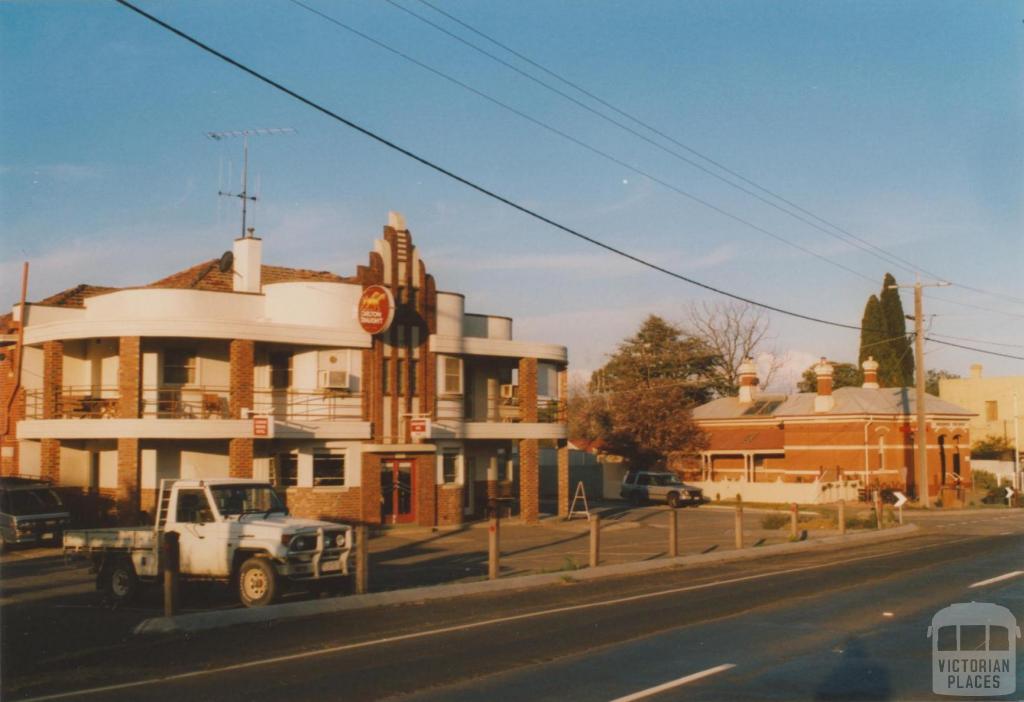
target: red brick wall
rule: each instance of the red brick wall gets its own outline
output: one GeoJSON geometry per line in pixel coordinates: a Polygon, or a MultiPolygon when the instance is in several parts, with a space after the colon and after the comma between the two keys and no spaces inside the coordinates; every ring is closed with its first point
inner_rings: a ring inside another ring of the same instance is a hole
{"type": "Polygon", "coordinates": [[[524,522],[533,523],[539,521],[539,462],[538,439],[528,439],[519,441],[519,456],[520,516],[524,522]]]}
{"type": "Polygon", "coordinates": [[[58,400],[62,392],[63,378],[63,365],[64,345],[62,341],[49,341],[43,343],[43,417],[47,419],[56,418],[58,410],[57,406],[58,400]]]}
{"type": "Polygon", "coordinates": [[[116,503],[119,523],[127,525],[137,523],[139,516],[140,497],[139,488],[139,439],[133,439],[119,438],[118,443],[118,478],[116,498],[116,503]]]}
{"type": "Polygon", "coordinates": [[[56,439],[44,439],[40,441],[40,461],[41,467],[40,472],[42,478],[57,483],[60,479],[60,441],[56,439]]]}
{"type": "Polygon", "coordinates": [[[570,500],[570,479],[569,450],[566,442],[560,442],[557,451],[558,491],[558,515],[562,517],[568,516],[570,500]]]}
{"type": "Polygon", "coordinates": [[[118,418],[139,418],[141,396],[140,392],[141,378],[141,343],[139,337],[120,337],[119,345],[118,390],[119,390],[118,418]]]}
{"type": "Polygon", "coordinates": [[[285,492],[285,499],[288,507],[293,516],[331,521],[343,521],[347,523],[360,523],[364,521],[361,516],[362,502],[362,490],[358,487],[351,487],[344,489],[333,489],[289,487],[285,492]]]}
{"type": "Polygon", "coordinates": [[[381,524],[381,493],[380,484],[381,456],[374,454],[363,454],[362,459],[361,492],[361,521],[368,524],[381,524]]]}
{"type": "Polygon", "coordinates": [[[436,489],[436,467],[434,454],[419,455],[415,460],[416,464],[416,477],[415,475],[417,494],[416,517],[417,523],[422,526],[434,526],[437,522],[436,489]]]}
{"type": "Polygon", "coordinates": [[[253,478],[253,444],[254,440],[250,438],[235,438],[229,440],[229,477],[236,478],[253,478]]]}
{"type": "Polygon", "coordinates": [[[462,507],[464,487],[456,485],[444,485],[436,487],[437,514],[437,524],[443,526],[459,525],[463,523],[463,512],[462,507]]]}
{"type": "Polygon", "coordinates": [[[537,422],[537,379],[538,363],[536,358],[523,358],[519,360],[518,396],[520,417],[523,422],[537,422]]]}
{"type": "Polygon", "coordinates": [[[16,437],[17,422],[24,419],[26,395],[24,389],[19,389],[12,403],[12,395],[15,391],[16,379],[15,373],[17,352],[13,346],[3,349],[5,358],[0,361],[0,475],[15,475],[18,470],[18,453],[19,449],[16,437]],[[11,415],[7,415],[9,406],[11,415]]]}
{"type": "Polygon", "coordinates": [[[236,340],[231,340],[229,351],[230,373],[230,387],[229,404],[230,416],[235,419],[242,418],[241,411],[244,407],[252,410],[254,398],[254,342],[250,340],[236,340]]]}

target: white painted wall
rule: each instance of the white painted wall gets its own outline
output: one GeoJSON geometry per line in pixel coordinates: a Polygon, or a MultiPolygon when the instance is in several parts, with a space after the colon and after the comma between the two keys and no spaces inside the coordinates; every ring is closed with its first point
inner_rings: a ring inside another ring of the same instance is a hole
{"type": "Polygon", "coordinates": [[[437,296],[437,334],[441,336],[461,336],[463,332],[464,304],[464,297],[459,294],[439,292],[437,296]]]}
{"type": "Polygon", "coordinates": [[[858,488],[854,484],[824,483],[816,481],[812,483],[759,482],[733,481],[688,481],[688,483],[701,487],[706,498],[713,500],[718,496],[724,500],[733,500],[740,494],[744,501],[786,504],[795,502],[801,504],[817,504],[834,502],[840,499],[854,501],[858,499],[858,488]]]}
{"type": "Polygon", "coordinates": [[[41,476],[41,441],[24,440],[19,442],[19,470],[20,474],[30,476],[41,476]]]}

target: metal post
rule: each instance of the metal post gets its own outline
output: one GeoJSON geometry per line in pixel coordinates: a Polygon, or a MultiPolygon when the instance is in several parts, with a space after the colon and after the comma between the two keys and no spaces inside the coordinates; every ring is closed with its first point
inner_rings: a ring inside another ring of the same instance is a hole
{"type": "Polygon", "coordinates": [[[595,514],[590,517],[590,543],[589,564],[591,568],[596,568],[599,562],[600,538],[600,516],[595,514]]]}
{"type": "Polygon", "coordinates": [[[356,528],[356,571],[355,590],[356,594],[364,594],[368,592],[369,566],[369,549],[368,530],[366,525],[358,525],[356,528]]]}
{"type": "Polygon", "coordinates": [[[174,616],[178,608],[178,587],[180,564],[179,533],[175,532],[168,532],[164,534],[163,543],[164,600],[164,616],[174,616]]]}
{"type": "Polygon", "coordinates": [[[489,544],[488,575],[489,579],[493,580],[499,578],[500,564],[500,521],[496,505],[491,508],[491,517],[489,527],[489,544]]]}
{"type": "Polygon", "coordinates": [[[838,503],[838,530],[840,535],[844,535],[846,531],[845,508],[845,501],[841,498],[838,503]]]}
{"type": "Polygon", "coordinates": [[[877,529],[881,530],[883,528],[882,521],[882,503],[880,491],[876,490],[873,493],[873,497],[876,515],[876,519],[877,529]]]}
{"type": "Polygon", "coordinates": [[[669,513],[669,536],[668,555],[672,558],[678,557],[678,510],[670,507],[668,511],[669,513]]]}
{"type": "Polygon", "coordinates": [[[738,550],[743,548],[743,516],[742,497],[737,494],[737,501],[735,513],[735,546],[738,550]]]}
{"type": "Polygon", "coordinates": [[[792,503],[790,513],[790,535],[792,539],[796,539],[798,535],[798,506],[796,503],[792,503]]]}
{"type": "MultiPolygon", "coordinates": [[[[923,322],[922,284],[919,279],[914,285],[915,317],[915,395],[917,430],[917,446],[918,478],[919,482],[918,493],[920,504],[926,508],[931,508],[931,502],[929,494],[927,456],[927,436],[925,402],[924,334],[923,322]]],[[[879,516],[879,528],[881,528],[881,520],[879,516]]]]}

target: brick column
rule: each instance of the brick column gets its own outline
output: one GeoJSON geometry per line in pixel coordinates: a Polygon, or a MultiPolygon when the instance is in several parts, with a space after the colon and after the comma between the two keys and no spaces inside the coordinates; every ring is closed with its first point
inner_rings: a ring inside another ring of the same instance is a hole
{"type": "Polygon", "coordinates": [[[140,337],[120,337],[119,344],[118,391],[119,392],[118,413],[118,418],[136,418],[140,416],[141,384],[141,344],[140,337]]]}
{"type": "Polygon", "coordinates": [[[520,496],[520,518],[527,523],[536,523],[539,519],[539,452],[538,439],[526,439],[519,442],[519,474],[520,496]]]}
{"type": "Polygon", "coordinates": [[[138,521],[140,504],[139,483],[140,464],[139,455],[139,440],[120,438],[118,442],[118,466],[116,504],[119,524],[128,525],[134,524],[138,521]]]}
{"type": "MultiPolygon", "coordinates": [[[[229,403],[230,417],[237,419],[242,418],[242,408],[254,409],[254,342],[250,340],[236,340],[230,342],[229,358],[230,362],[230,382],[229,403]]],[[[229,441],[229,477],[251,478],[253,474],[253,438],[236,438],[229,441]]]]}
{"type": "Polygon", "coordinates": [[[49,419],[58,418],[60,413],[59,402],[62,391],[63,381],[63,365],[64,345],[62,341],[49,341],[43,343],[43,419],[49,419]]]}
{"type": "Polygon", "coordinates": [[[563,517],[568,517],[570,498],[571,500],[569,469],[569,449],[566,441],[559,441],[557,448],[557,469],[558,491],[558,516],[563,517]]]}
{"type": "Polygon", "coordinates": [[[417,494],[416,521],[421,526],[436,526],[436,459],[434,454],[425,454],[416,458],[416,490],[417,494]]]}
{"type": "Polygon", "coordinates": [[[519,360],[518,397],[520,419],[524,422],[537,422],[538,415],[537,408],[537,384],[538,364],[536,358],[523,358],[519,360]]]}
{"type": "Polygon", "coordinates": [[[60,477],[60,441],[57,439],[42,439],[40,443],[41,478],[58,484],[60,477]]]}

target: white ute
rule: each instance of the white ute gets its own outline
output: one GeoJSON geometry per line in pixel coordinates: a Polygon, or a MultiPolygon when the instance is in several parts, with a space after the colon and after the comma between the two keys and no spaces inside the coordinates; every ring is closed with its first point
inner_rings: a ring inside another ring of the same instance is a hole
{"type": "Polygon", "coordinates": [[[286,581],[301,583],[313,591],[339,589],[348,574],[353,538],[351,526],[291,517],[270,484],[254,480],[252,479],[161,480],[155,526],[65,531],[63,544],[65,556],[82,555],[90,557],[97,575],[97,586],[116,602],[128,601],[136,595],[141,583],[156,582],[164,570],[162,547],[165,533],[178,534],[181,578],[229,581],[236,583],[241,603],[250,607],[271,604],[280,596],[286,581]]]}

